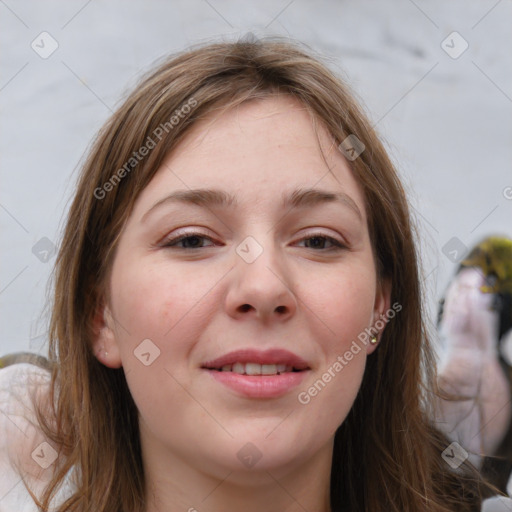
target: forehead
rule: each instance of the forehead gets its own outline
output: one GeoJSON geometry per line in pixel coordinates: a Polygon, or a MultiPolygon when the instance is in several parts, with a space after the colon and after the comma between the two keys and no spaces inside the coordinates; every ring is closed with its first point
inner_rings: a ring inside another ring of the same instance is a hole
{"type": "Polygon", "coordinates": [[[239,203],[257,203],[266,209],[269,202],[280,200],[284,191],[300,188],[316,188],[349,194],[365,217],[365,211],[363,194],[347,162],[324,125],[310,113],[303,103],[287,95],[282,95],[261,99],[251,100],[228,110],[211,112],[195,124],[169,155],[139,198],[139,202],[145,203],[166,192],[200,188],[222,189],[239,198],[239,203]]]}
{"type": "Polygon", "coordinates": [[[321,157],[321,149],[333,152],[334,141],[322,124],[315,120],[305,105],[288,95],[282,95],[259,99],[253,99],[223,112],[213,111],[195,125],[172,154],[174,160],[180,159],[185,152],[190,159],[192,151],[198,159],[205,155],[219,159],[234,158],[238,161],[245,159],[245,166],[250,168],[252,161],[247,161],[246,157],[251,157],[253,161],[288,158],[295,154],[295,159],[306,156],[309,162],[321,157]]]}

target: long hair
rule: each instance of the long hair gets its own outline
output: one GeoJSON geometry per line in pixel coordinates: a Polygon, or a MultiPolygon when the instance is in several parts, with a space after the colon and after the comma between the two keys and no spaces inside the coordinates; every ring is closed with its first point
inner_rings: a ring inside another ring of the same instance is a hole
{"type": "Polygon", "coordinates": [[[143,468],[136,407],[128,390],[123,369],[108,369],[93,356],[91,345],[94,314],[106,294],[106,285],[120,233],[140,192],[147,186],[165,157],[196,122],[215,110],[230,109],[251,99],[287,94],[301,101],[339,144],[353,134],[366,149],[349,165],[364,193],[372,248],[377,262],[379,279],[390,278],[392,285],[391,302],[403,306],[397,317],[388,323],[377,350],[369,357],[359,393],[347,417],[335,434],[330,490],[332,511],[438,512],[479,510],[481,489],[474,469],[467,461],[454,473],[440,455],[449,444],[431,422],[431,406],[435,385],[435,360],[422,318],[422,298],[417,255],[405,192],[385,149],[344,82],[308,48],[276,37],[257,41],[220,42],[200,45],[170,57],[144,78],[99,132],[84,163],[66,224],[55,267],[54,296],[49,339],[49,358],[53,364],[50,393],[53,412],[39,411],[38,418],[45,435],[61,450],[54,476],[40,501],[44,511],[69,471],[75,469],[76,491],[57,511],[142,512],[145,504],[143,468]],[[143,147],[151,148],[141,157],[143,147]]]}

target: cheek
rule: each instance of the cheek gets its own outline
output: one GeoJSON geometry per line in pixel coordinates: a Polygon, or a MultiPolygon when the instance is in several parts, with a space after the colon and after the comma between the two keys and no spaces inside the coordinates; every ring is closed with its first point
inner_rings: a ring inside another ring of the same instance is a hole
{"type": "Polygon", "coordinates": [[[298,403],[304,419],[304,424],[312,423],[311,430],[321,437],[326,438],[333,434],[346,418],[350,411],[359,391],[364,373],[366,358],[362,349],[357,355],[351,352],[350,361],[344,353],[338,354],[331,362],[318,373],[308,387],[301,389],[298,395],[298,403]]]}
{"type": "MultiPolygon", "coordinates": [[[[116,316],[116,336],[129,389],[143,420],[147,419],[146,428],[154,428],[154,420],[161,421],[170,411],[185,410],[190,406],[190,397],[182,390],[188,378],[190,352],[201,335],[215,306],[207,292],[214,285],[214,276],[207,277],[196,272],[184,271],[180,268],[155,264],[146,266],[135,265],[119,265],[112,276],[111,285],[113,310],[116,316]]],[[[180,432],[179,422],[169,421],[165,422],[169,437],[180,432]]]]}
{"type": "Polygon", "coordinates": [[[316,426],[317,431],[333,432],[344,420],[350,411],[361,384],[366,364],[366,349],[369,343],[369,335],[364,331],[372,326],[375,298],[375,275],[366,267],[358,268],[352,267],[350,272],[339,272],[329,280],[325,279],[311,283],[303,292],[308,308],[320,322],[315,322],[319,326],[315,336],[323,352],[322,366],[315,373],[315,378],[299,390],[298,401],[316,426]]]}
{"type": "Polygon", "coordinates": [[[129,265],[119,265],[113,274],[111,282],[113,312],[116,317],[116,339],[118,344],[125,373],[130,375],[134,390],[140,389],[142,393],[149,393],[149,388],[157,389],[165,384],[165,388],[169,388],[170,375],[163,370],[167,369],[179,380],[185,379],[191,352],[219,307],[218,297],[211,291],[219,277],[211,273],[207,274],[196,269],[184,269],[178,266],[162,265],[157,264],[145,265],[135,264],[129,265]]]}
{"type": "Polygon", "coordinates": [[[206,296],[209,287],[208,280],[194,272],[175,267],[154,264],[150,265],[142,265],[133,263],[132,265],[118,266],[117,272],[113,273],[111,284],[113,309],[119,320],[125,328],[125,332],[120,332],[122,340],[128,332],[132,336],[154,338],[161,341],[175,330],[184,318],[190,315],[194,316],[194,305],[200,305],[201,298],[206,296]]]}
{"type": "Polygon", "coordinates": [[[365,267],[361,268],[354,267],[319,280],[314,280],[304,287],[301,293],[311,314],[321,320],[324,326],[324,336],[319,336],[319,340],[324,340],[324,350],[329,353],[344,350],[359,334],[372,325],[375,302],[376,285],[374,274],[365,267]]]}

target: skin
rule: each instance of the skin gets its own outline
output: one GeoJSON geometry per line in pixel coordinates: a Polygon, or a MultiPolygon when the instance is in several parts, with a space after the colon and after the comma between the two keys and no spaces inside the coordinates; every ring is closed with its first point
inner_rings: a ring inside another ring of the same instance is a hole
{"type": "MultiPolygon", "coordinates": [[[[463,401],[439,400],[440,426],[469,451],[475,454],[493,455],[506,433],[511,421],[512,413],[510,390],[507,378],[499,364],[497,348],[498,332],[498,313],[491,308],[493,295],[481,292],[481,287],[486,285],[482,272],[479,268],[470,267],[461,270],[451,282],[446,294],[441,332],[444,338],[445,351],[439,366],[439,383],[441,388],[448,392],[475,398],[463,401]]],[[[479,467],[481,461],[479,455],[470,455],[472,462],[479,467]]]]}
{"type": "Polygon", "coordinates": [[[323,127],[319,127],[320,142],[329,166],[324,162],[310,115],[301,103],[286,96],[247,102],[235,110],[209,116],[197,124],[166,160],[139,197],[121,236],[111,272],[108,303],[98,314],[94,350],[99,360],[110,368],[124,367],[130,390],[139,410],[143,459],[149,499],[146,512],[175,511],[328,511],[332,451],[335,431],[347,416],[360,387],[367,359],[377,345],[361,344],[361,350],[306,406],[298,402],[298,393],[308,389],[344,353],[363,330],[370,327],[389,307],[390,288],[388,282],[378,283],[368,230],[364,196],[343,156],[323,127]],[[201,366],[204,362],[240,348],[268,349],[276,347],[289,350],[306,360],[311,368],[301,386],[278,398],[263,399],[243,397],[214,380],[201,366]],[[209,207],[166,202],[145,216],[152,206],[174,191],[194,188],[218,188],[236,196],[239,206],[209,207]],[[282,209],[281,194],[299,187],[346,193],[356,205],[361,217],[344,203],[326,203],[296,210],[282,209]],[[247,236],[252,236],[264,250],[254,262],[248,264],[235,250],[247,236]],[[150,339],[161,353],[148,367],[133,354],[143,339],[150,339]],[[250,441],[262,457],[250,469],[240,462],[237,453],[250,441]],[[204,237],[164,248],[165,242],[185,232],[200,231],[204,237]],[[330,243],[311,236],[331,236],[345,247],[335,251],[330,243]]]}

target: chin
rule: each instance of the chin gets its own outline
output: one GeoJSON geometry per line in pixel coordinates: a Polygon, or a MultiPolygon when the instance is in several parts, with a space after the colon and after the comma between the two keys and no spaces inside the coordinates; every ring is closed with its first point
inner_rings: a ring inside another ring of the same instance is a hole
{"type": "MultiPolygon", "coordinates": [[[[248,475],[253,478],[255,474],[261,473],[264,479],[268,479],[268,471],[275,477],[286,475],[299,465],[311,458],[313,454],[311,445],[300,441],[300,437],[294,441],[294,437],[283,431],[283,435],[274,437],[275,433],[262,435],[250,435],[248,430],[243,437],[238,437],[229,441],[231,446],[228,457],[223,456],[223,464],[227,465],[230,471],[238,473],[241,479],[248,475]],[[303,451],[308,446],[307,452],[303,451]]],[[[276,424],[272,424],[275,429],[276,424]]]]}

